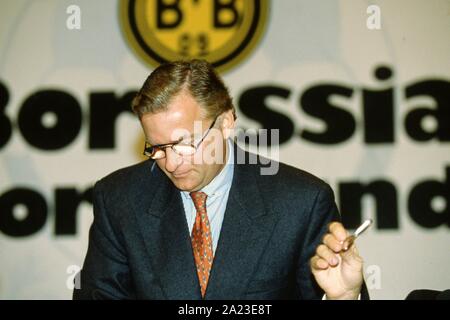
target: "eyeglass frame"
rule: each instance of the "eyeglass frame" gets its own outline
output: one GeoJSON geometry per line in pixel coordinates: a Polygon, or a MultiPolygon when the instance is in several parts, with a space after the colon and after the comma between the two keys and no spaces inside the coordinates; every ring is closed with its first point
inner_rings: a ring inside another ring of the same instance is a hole
{"type": "MultiPolygon", "coordinates": [[[[177,141],[164,144],[150,145],[150,144],[146,139],[144,147],[143,155],[153,160],[157,160],[166,158],[166,153],[165,149],[170,147],[176,154],[181,156],[185,156],[178,153],[172,147],[179,144],[183,140],[183,136],[177,141]],[[156,148],[154,147],[159,148],[163,151],[164,151],[165,156],[162,158],[154,159],[146,153],[148,149],[152,148],[156,148]]],[[[184,145],[193,147],[195,151],[190,155],[194,155],[197,152],[200,145],[204,140],[207,136],[216,123],[218,118],[221,115],[218,115],[214,120],[201,139],[196,145],[194,143],[186,144],[184,145]]]]}

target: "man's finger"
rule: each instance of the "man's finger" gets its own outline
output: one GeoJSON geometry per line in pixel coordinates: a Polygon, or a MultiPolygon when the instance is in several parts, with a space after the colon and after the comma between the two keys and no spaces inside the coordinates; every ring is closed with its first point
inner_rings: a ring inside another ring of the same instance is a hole
{"type": "Polygon", "coordinates": [[[341,252],[339,251],[343,250],[343,244],[333,235],[329,233],[325,235],[325,236],[323,239],[323,243],[331,249],[336,253],[341,252]]]}
{"type": "Polygon", "coordinates": [[[349,250],[341,251],[341,257],[345,260],[349,260],[356,259],[361,260],[363,259],[359,256],[359,252],[354,242],[348,249],[349,250]]]}
{"type": "Polygon", "coordinates": [[[311,263],[311,267],[316,270],[324,270],[328,268],[329,266],[329,265],[326,260],[323,259],[316,255],[316,256],[313,257],[310,262],[311,263]]]}
{"type": "Polygon", "coordinates": [[[340,241],[344,241],[348,235],[348,233],[340,222],[334,222],[330,224],[329,229],[330,233],[340,241]]]}
{"type": "Polygon", "coordinates": [[[328,264],[332,266],[336,266],[339,262],[338,258],[337,258],[335,253],[329,248],[326,245],[322,244],[323,245],[319,245],[316,251],[317,256],[327,261],[328,264]]]}

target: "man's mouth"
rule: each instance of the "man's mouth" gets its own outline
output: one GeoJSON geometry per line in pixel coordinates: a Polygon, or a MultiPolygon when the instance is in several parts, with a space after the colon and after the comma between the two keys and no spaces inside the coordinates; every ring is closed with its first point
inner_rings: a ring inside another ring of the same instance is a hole
{"type": "Polygon", "coordinates": [[[190,172],[190,170],[182,173],[176,173],[178,174],[172,173],[173,178],[174,177],[177,178],[181,178],[187,176],[190,172]]]}

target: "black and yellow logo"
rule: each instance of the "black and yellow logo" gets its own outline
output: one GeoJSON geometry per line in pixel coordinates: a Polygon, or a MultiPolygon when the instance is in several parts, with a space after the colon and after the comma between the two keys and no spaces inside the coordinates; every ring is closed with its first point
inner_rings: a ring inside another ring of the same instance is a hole
{"type": "Polygon", "coordinates": [[[253,50],[260,39],[265,27],[268,11],[268,0],[122,0],[120,4],[120,11],[122,27],[129,43],[137,54],[147,63],[152,66],[156,66],[164,62],[183,59],[200,58],[208,60],[220,71],[228,70],[244,59],[253,50]]]}

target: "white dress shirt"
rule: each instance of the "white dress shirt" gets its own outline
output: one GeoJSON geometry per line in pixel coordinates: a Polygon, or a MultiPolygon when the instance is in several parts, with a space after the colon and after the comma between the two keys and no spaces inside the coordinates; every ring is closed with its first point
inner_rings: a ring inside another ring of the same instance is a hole
{"type": "MultiPolygon", "coordinates": [[[[234,150],[232,140],[228,139],[226,144],[227,152],[227,156],[226,163],[217,176],[207,185],[200,190],[198,190],[207,193],[206,208],[211,230],[213,247],[213,252],[215,254],[223,221],[225,211],[233,178],[234,166],[234,150]]],[[[191,233],[196,217],[196,210],[189,192],[181,191],[180,190],[188,226],[191,233]]]]}

